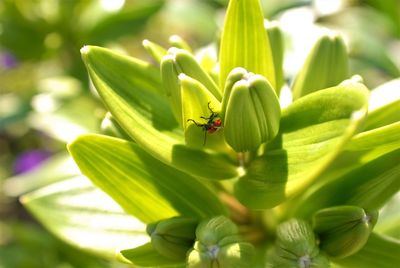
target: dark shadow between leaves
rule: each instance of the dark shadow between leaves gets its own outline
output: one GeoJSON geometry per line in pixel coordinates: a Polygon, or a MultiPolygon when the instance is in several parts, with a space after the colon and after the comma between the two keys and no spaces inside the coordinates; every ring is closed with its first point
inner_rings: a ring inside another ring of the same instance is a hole
{"type": "Polygon", "coordinates": [[[242,203],[247,206],[254,209],[264,209],[271,208],[279,204],[286,199],[286,186],[288,179],[288,158],[287,151],[282,148],[282,137],[280,133],[266,148],[266,153],[263,155],[253,160],[247,170],[245,175],[241,177],[235,185],[235,194],[242,203]]]}

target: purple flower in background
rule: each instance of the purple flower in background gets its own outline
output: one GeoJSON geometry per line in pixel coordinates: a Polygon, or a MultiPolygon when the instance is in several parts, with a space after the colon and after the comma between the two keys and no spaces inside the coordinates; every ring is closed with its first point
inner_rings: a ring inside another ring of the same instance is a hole
{"type": "Polygon", "coordinates": [[[5,52],[0,54],[0,66],[4,68],[5,69],[9,69],[13,68],[17,66],[18,62],[14,55],[10,53],[5,52]]]}
{"type": "Polygon", "coordinates": [[[23,153],[18,156],[14,163],[14,173],[17,173],[15,174],[26,172],[31,170],[37,167],[38,166],[51,155],[51,153],[47,151],[39,150],[30,150],[23,153]]]}

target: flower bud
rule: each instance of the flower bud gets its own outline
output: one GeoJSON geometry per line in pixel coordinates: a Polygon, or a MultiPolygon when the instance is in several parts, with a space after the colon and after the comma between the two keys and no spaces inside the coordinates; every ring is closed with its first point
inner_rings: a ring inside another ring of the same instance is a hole
{"type": "Polygon", "coordinates": [[[182,124],[184,121],[182,117],[182,107],[181,84],[178,76],[182,73],[196,80],[206,88],[217,100],[221,100],[222,97],[216,84],[212,79],[201,67],[191,53],[183,49],[173,47],[168,50],[168,54],[161,59],[161,75],[164,88],[171,105],[174,114],[178,122],[182,124]]]}
{"type": "Polygon", "coordinates": [[[180,36],[176,35],[173,35],[169,37],[169,40],[168,40],[171,46],[174,47],[178,48],[183,49],[189,52],[192,52],[192,50],[188,43],[182,38],[180,36]]]}
{"type": "Polygon", "coordinates": [[[167,54],[167,53],[166,49],[159,45],[146,39],[141,43],[146,50],[153,58],[156,62],[161,63],[162,58],[167,54]]]}
{"type": "Polygon", "coordinates": [[[228,77],[224,94],[223,107],[226,107],[224,115],[224,128],[225,138],[227,142],[235,151],[240,152],[255,150],[262,144],[274,138],[277,134],[279,129],[280,115],[280,108],[278,99],[274,90],[268,81],[263,76],[245,72],[243,68],[234,68],[228,77]]]}
{"type": "Polygon", "coordinates": [[[178,78],[180,71],[176,64],[174,56],[170,55],[167,55],[162,58],[160,66],[161,68],[161,76],[164,89],[167,97],[171,105],[172,110],[177,121],[182,125],[182,103],[180,82],[178,78]]]}
{"type": "Polygon", "coordinates": [[[365,245],[374,226],[377,220],[378,214],[374,212],[367,214],[362,208],[354,206],[339,206],[320,210],[313,215],[313,225],[315,232],[319,235],[320,241],[320,247],[331,256],[337,258],[343,258],[351,255],[357,252],[365,245]]]}
{"type": "Polygon", "coordinates": [[[221,267],[251,267],[251,264],[254,253],[254,248],[250,243],[244,242],[242,240],[238,235],[238,230],[235,224],[222,215],[208,220],[205,220],[199,224],[196,230],[196,242],[193,249],[188,255],[188,267],[193,268],[204,268],[221,267]]]}
{"type": "Polygon", "coordinates": [[[294,100],[313,92],[322,89],[338,85],[339,83],[348,78],[349,73],[348,68],[348,59],[346,47],[342,38],[336,34],[329,33],[323,36],[319,39],[310,53],[295,80],[292,87],[294,100]]]}
{"type": "Polygon", "coordinates": [[[269,42],[271,47],[271,51],[273,51],[272,56],[275,72],[276,92],[279,97],[279,95],[281,88],[284,84],[283,59],[284,61],[284,45],[283,34],[277,21],[265,22],[265,26],[268,36],[269,42]]]}
{"type": "Polygon", "coordinates": [[[151,237],[151,242],[155,250],[161,255],[167,258],[174,260],[185,260],[187,251],[192,247],[195,240],[195,231],[198,224],[197,220],[191,218],[177,217],[168,219],[148,225],[146,231],[151,237]]]}
{"type": "Polygon", "coordinates": [[[279,225],[277,229],[277,238],[275,247],[270,255],[268,267],[297,267],[301,268],[308,267],[329,267],[329,262],[325,255],[321,254],[317,245],[316,242],[315,236],[311,227],[307,222],[299,219],[293,219],[279,225]]]}
{"type": "Polygon", "coordinates": [[[168,50],[169,55],[171,55],[175,60],[177,70],[181,73],[183,73],[195,79],[205,86],[218,100],[222,99],[221,93],[218,87],[214,81],[200,65],[196,60],[194,56],[189,52],[183,49],[180,49],[173,47],[168,50]]]}

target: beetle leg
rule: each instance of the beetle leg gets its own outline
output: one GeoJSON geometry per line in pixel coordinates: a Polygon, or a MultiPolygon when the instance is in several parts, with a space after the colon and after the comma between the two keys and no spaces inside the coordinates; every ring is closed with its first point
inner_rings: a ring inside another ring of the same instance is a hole
{"type": "Polygon", "coordinates": [[[192,119],[188,119],[187,122],[192,121],[195,125],[199,127],[203,127],[204,125],[205,124],[200,124],[196,122],[196,121],[192,119]]]}

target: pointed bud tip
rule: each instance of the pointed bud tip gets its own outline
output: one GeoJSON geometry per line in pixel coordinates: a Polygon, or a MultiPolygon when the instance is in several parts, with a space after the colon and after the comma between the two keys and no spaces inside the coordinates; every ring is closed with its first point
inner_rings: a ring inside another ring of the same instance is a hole
{"type": "Polygon", "coordinates": [[[182,73],[181,72],[178,76],[179,80],[182,81],[187,79],[188,77],[186,74],[182,73]]]}
{"type": "Polygon", "coordinates": [[[168,54],[166,55],[162,58],[162,62],[169,61],[175,62],[176,60],[175,55],[168,54]]]}
{"type": "Polygon", "coordinates": [[[150,45],[150,41],[148,39],[144,39],[142,42],[143,47],[148,47],[150,45]]]}
{"type": "Polygon", "coordinates": [[[176,56],[177,55],[175,54],[180,53],[178,52],[182,50],[176,47],[170,47],[167,52],[168,54],[166,55],[173,55],[175,58],[176,56]]]}
{"type": "Polygon", "coordinates": [[[182,38],[180,36],[176,35],[171,35],[169,38],[169,42],[172,43],[174,43],[182,41],[182,38]]]}
{"type": "Polygon", "coordinates": [[[90,47],[91,46],[86,45],[84,46],[80,49],[80,53],[83,55],[85,55],[89,53],[90,47]]]}

